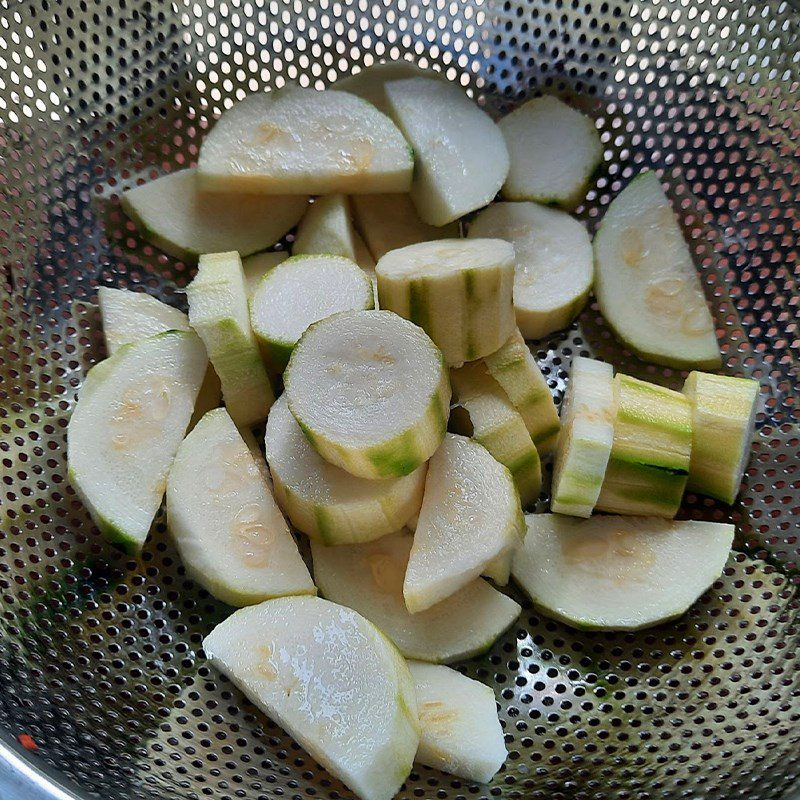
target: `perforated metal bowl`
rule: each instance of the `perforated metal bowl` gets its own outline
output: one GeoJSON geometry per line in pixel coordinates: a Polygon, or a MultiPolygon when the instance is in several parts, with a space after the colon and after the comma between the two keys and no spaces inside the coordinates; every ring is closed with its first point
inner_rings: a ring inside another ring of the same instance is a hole
{"type": "MultiPolygon", "coordinates": [[[[800,670],[798,666],[798,525],[800,521],[798,279],[800,101],[797,12],[784,2],[561,0],[525,2],[206,0],[167,3],[141,0],[0,0],[0,230],[1,272],[0,435],[2,530],[0,537],[0,799],[95,798],[106,800],[333,798],[352,796],[205,662],[200,640],[228,611],[187,578],[159,517],[152,539],[137,561],[106,546],[66,480],[66,422],[87,369],[103,355],[90,307],[99,285],[140,286],[178,306],[192,271],[140,240],[118,207],[120,189],[191,163],[212,120],[237,97],[291,80],[320,87],[379,58],[404,58],[443,71],[498,115],[542,90],[564,96],[597,119],[605,160],[579,216],[593,229],[611,199],[643,166],[656,169],[668,185],[716,314],[726,371],[760,379],[763,408],[741,499],[732,509],[689,495],[684,510],[687,517],[736,522],[739,532],[725,574],[683,619],[639,634],[579,633],[541,617],[527,605],[516,627],[485,656],[462,665],[496,690],[510,757],[490,787],[475,786],[430,769],[416,768],[399,798],[595,798],[780,798],[797,790],[800,771],[800,670]]],[[[539,344],[537,354],[560,398],[573,354],[596,354],[629,372],[678,387],[681,374],[645,365],[618,347],[593,305],[570,330],[539,344]]]]}

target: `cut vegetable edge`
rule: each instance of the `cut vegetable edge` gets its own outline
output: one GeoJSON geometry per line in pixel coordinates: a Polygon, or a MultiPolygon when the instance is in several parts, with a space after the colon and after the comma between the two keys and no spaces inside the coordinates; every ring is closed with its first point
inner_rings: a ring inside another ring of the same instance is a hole
{"type": "Polygon", "coordinates": [[[462,415],[451,413],[451,429],[460,434],[470,436],[485,447],[494,458],[508,469],[512,476],[523,508],[533,502],[541,491],[542,475],[539,454],[523,420],[501,387],[488,372],[483,363],[475,362],[451,371],[451,381],[457,410],[461,407],[468,417],[469,425],[460,422],[462,415]]]}
{"type": "Polygon", "coordinates": [[[689,472],[692,443],[692,420],[691,405],[685,396],[679,392],[620,373],[614,378],[614,387],[616,410],[614,421],[614,442],[611,453],[615,460],[641,464],[683,475],[689,472]]]}
{"type": "Polygon", "coordinates": [[[313,89],[288,86],[279,91],[248,95],[225,112],[202,143],[198,165],[198,177],[203,190],[209,192],[248,192],[258,194],[310,194],[314,195],[404,192],[410,189],[413,166],[413,152],[394,122],[365,100],[343,91],[320,92],[313,89]],[[330,130],[331,119],[336,119],[340,127],[334,145],[330,130]],[[272,146],[268,150],[262,146],[265,136],[272,146]]]}
{"type": "Polygon", "coordinates": [[[309,326],[335,313],[351,310],[371,310],[374,306],[374,294],[371,281],[365,272],[350,259],[334,254],[299,254],[287,259],[264,275],[250,299],[250,318],[252,328],[266,362],[276,373],[284,370],[299,339],[309,326]]]}
{"type": "Polygon", "coordinates": [[[150,294],[102,286],[98,290],[98,299],[107,354],[112,356],[119,347],[147,337],[172,330],[190,331],[188,317],[182,311],[166,304],[150,294]]]}
{"type": "Polygon", "coordinates": [[[508,338],[514,330],[513,294],[514,274],[514,250],[510,244],[500,239],[452,239],[418,243],[389,252],[380,259],[376,267],[379,300],[382,308],[390,310],[422,327],[440,349],[447,363],[452,366],[479,359],[496,351],[508,338]]]}
{"type": "Polygon", "coordinates": [[[312,203],[299,223],[292,248],[293,256],[304,254],[327,254],[343,257],[356,262],[356,252],[355,231],[352,224],[348,198],[341,194],[333,194],[319,197],[312,203]]]}
{"type": "Polygon", "coordinates": [[[239,427],[248,427],[263,422],[274,399],[274,394],[252,330],[244,272],[239,254],[234,252],[204,254],[200,259],[197,275],[187,289],[190,323],[203,340],[211,362],[220,379],[226,407],[234,421],[239,427]]]}
{"type": "Polygon", "coordinates": [[[528,340],[544,340],[559,331],[569,328],[587,305],[591,291],[591,286],[562,305],[543,311],[526,306],[524,300],[515,299],[515,317],[519,329],[528,340]]]}
{"type": "MultiPolygon", "coordinates": [[[[191,331],[187,315],[175,308],[146,293],[124,290],[108,287],[99,287],[98,299],[107,354],[112,355],[122,346],[133,343],[142,339],[172,330],[191,331]]],[[[219,379],[210,363],[195,401],[195,407],[189,426],[189,431],[208,410],[219,405],[221,398],[221,389],[219,379]]]]}
{"type": "Polygon", "coordinates": [[[243,272],[248,299],[251,299],[254,292],[258,285],[266,274],[289,257],[289,253],[285,251],[272,251],[270,252],[258,253],[242,259],[243,272]]]}
{"type": "Polygon", "coordinates": [[[514,306],[517,326],[525,339],[543,339],[558,330],[568,327],[585,306],[592,286],[594,271],[591,240],[585,226],[564,211],[529,202],[502,202],[491,204],[480,212],[469,225],[468,238],[498,237],[512,243],[515,253],[514,306]]]}
{"type": "Polygon", "coordinates": [[[455,222],[441,227],[431,226],[421,220],[409,195],[396,194],[362,196],[356,195],[351,197],[354,226],[365,242],[376,262],[390,251],[422,242],[440,239],[460,238],[459,222],[455,222]]]}
{"type": "Polygon", "coordinates": [[[551,508],[555,512],[588,518],[598,501],[613,445],[616,404],[612,367],[605,363],[578,356],[573,362],[570,378],[561,411],[563,425],[556,449],[551,494],[551,508]]]}
{"type": "Polygon", "coordinates": [[[447,433],[444,441],[429,463],[425,491],[403,585],[403,594],[407,609],[413,614],[425,611],[448,597],[488,569],[496,568],[500,559],[517,546],[524,531],[524,523],[517,490],[509,470],[493,458],[487,449],[472,439],[447,433]],[[478,510],[484,515],[482,519],[477,518],[478,510]],[[490,521],[488,508],[493,512],[490,521]],[[443,514],[447,524],[442,523],[443,514]]]}
{"type": "Polygon", "coordinates": [[[423,77],[443,80],[447,80],[442,74],[430,69],[424,69],[407,60],[393,60],[389,61],[378,62],[364,68],[359,72],[338,79],[329,88],[336,91],[345,91],[358,96],[375,106],[379,110],[386,115],[389,111],[384,89],[387,82],[417,77],[423,77]]]}
{"type": "Polygon", "coordinates": [[[615,457],[612,449],[595,509],[609,513],[640,516],[654,516],[672,519],[680,508],[689,474],[679,474],[649,465],[622,460],[615,457]]]}
{"type": "Polygon", "coordinates": [[[527,102],[501,120],[499,125],[508,146],[511,162],[507,179],[501,191],[503,198],[514,201],[533,201],[548,205],[557,205],[568,210],[572,209],[584,199],[590,180],[604,157],[599,132],[591,118],[555,97],[546,95],[527,102]],[[546,144],[531,136],[531,127],[547,124],[554,117],[556,121],[550,125],[561,132],[560,142],[569,142],[571,148],[568,169],[571,181],[555,190],[547,177],[530,175],[532,165],[541,160],[551,169],[555,168],[563,153],[548,152],[546,144]]]}
{"type": "Polygon", "coordinates": [[[540,456],[548,455],[555,445],[560,428],[559,416],[547,381],[537,364],[518,328],[503,346],[497,351],[484,358],[484,362],[491,376],[498,382],[522,417],[540,456]]]}
{"type": "Polygon", "coordinates": [[[171,173],[123,192],[120,198],[121,207],[145,238],[164,252],[190,264],[196,263],[202,253],[234,250],[245,256],[273,246],[299,221],[305,210],[308,198],[304,195],[269,197],[226,193],[210,195],[201,190],[196,169],[192,168],[171,173]]]}
{"type": "Polygon", "coordinates": [[[385,90],[390,114],[414,149],[415,169],[410,193],[421,219],[430,225],[443,226],[492,201],[508,175],[509,157],[504,138],[492,119],[467,96],[460,87],[450,83],[426,78],[413,78],[388,83],[385,90]],[[448,145],[443,148],[438,144],[444,141],[448,145]]]}
{"type": "Polygon", "coordinates": [[[680,369],[716,369],[722,365],[714,320],[707,306],[700,280],[688,247],[668,199],[655,172],[645,171],[636,176],[611,203],[597,232],[593,245],[595,256],[595,295],[604,317],[618,338],[643,360],[680,369]]]}
{"type": "Polygon", "coordinates": [[[498,771],[507,758],[503,730],[497,715],[495,695],[491,688],[448,667],[411,661],[409,666],[416,688],[422,737],[415,761],[470,780],[487,784],[498,771]]]}

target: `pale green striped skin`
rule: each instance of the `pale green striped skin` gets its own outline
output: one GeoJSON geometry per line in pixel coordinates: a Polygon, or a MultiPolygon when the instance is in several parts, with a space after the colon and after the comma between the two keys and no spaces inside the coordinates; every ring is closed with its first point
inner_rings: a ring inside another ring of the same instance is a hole
{"type": "Polygon", "coordinates": [[[514,441],[526,441],[520,435],[519,427],[515,421],[510,421],[508,425],[486,431],[481,435],[474,435],[475,440],[482,444],[495,458],[506,466],[511,474],[520,496],[521,505],[526,508],[536,500],[541,489],[542,477],[540,460],[535,447],[515,447],[514,441]]]}
{"type": "Polygon", "coordinates": [[[635,463],[616,458],[612,455],[609,461],[599,497],[595,508],[602,511],[630,515],[656,516],[670,518],[675,516],[680,507],[688,476],[687,474],[676,474],[664,469],[648,465],[635,463]]]}
{"type": "Polygon", "coordinates": [[[462,240],[442,240],[436,243],[428,242],[393,251],[379,261],[376,270],[380,307],[392,311],[422,327],[441,350],[447,363],[455,366],[487,356],[500,348],[514,330],[514,317],[512,299],[514,274],[513,251],[506,243],[497,241],[500,246],[509,250],[508,255],[501,253],[494,267],[469,267],[469,252],[465,250],[463,268],[445,271],[436,269],[436,252],[429,246],[435,244],[443,250],[457,247],[462,240]],[[386,270],[384,259],[397,260],[406,250],[411,254],[416,248],[426,248],[425,257],[431,258],[431,270],[420,268],[410,270],[410,274],[398,274],[398,269],[386,270]]]}
{"type": "Polygon", "coordinates": [[[412,516],[418,513],[424,490],[425,470],[420,470],[418,478],[412,486],[398,485],[394,491],[368,502],[346,503],[329,503],[313,502],[281,481],[280,472],[273,469],[272,475],[276,500],[295,528],[327,546],[365,543],[401,529],[412,516]]]}
{"type": "Polygon", "coordinates": [[[556,474],[554,475],[551,508],[556,513],[589,518],[599,496],[608,464],[613,434],[606,438],[604,430],[596,431],[582,419],[578,419],[562,432],[565,442],[559,442],[559,449],[556,459],[556,474]]]}
{"type": "Polygon", "coordinates": [[[542,479],[540,457],[521,416],[515,409],[501,387],[480,363],[472,363],[451,371],[451,382],[455,399],[465,414],[451,413],[451,427],[455,432],[470,436],[485,447],[493,457],[507,468],[511,474],[520,496],[521,506],[526,507],[535,501],[540,491],[542,479]]]}
{"type": "Polygon", "coordinates": [[[691,405],[681,393],[623,375],[618,375],[615,380],[617,407],[614,430],[614,440],[606,474],[596,509],[615,513],[674,517],[679,509],[689,472],[692,441],[691,405]]]}
{"type": "Polygon", "coordinates": [[[693,440],[687,490],[711,496],[731,505],[735,501],[750,452],[759,390],[759,382],[748,379],[691,372],[684,383],[683,392],[692,404],[693,440]]]}
{"type": "Polygon", "coordinates": [[[375,479],[401,476],[409,474],[430,458],[437,448],[446,431],[450,400],[450,386],[446,372],[442,369],[442,377],[424,415],[416,424],[390,440],[379,445],[366,448],[350,447],[330,439],[306,426],[298,418],[298,423],[313,446],[323,457],[355,475],[375,479]]]}
{"type": "Polygon", "coordinates": [[[591,515],[599,496],[614,440],[614,421],[616,413],[613,368],[604,362],[579,356],[573,359],[568,387],[561,408],[562,429],[555,454],[551,506],[553,512],[587,518],[591,515]]]}
{"type": "Polygon", "coordinates": [[[484,362],[490,374],[501,386],[522,418],[540,456],[545,456],[554,448],[561,427],[556,407],[550,389],[531,352],[517,328],[505,343],[495,352],[484,358],[484,362]]]}
{"type": "Polygon", "coordinates": [[[309,326],[295,347],[284,375],[284,383],[289,409],[309,442],[322,458],[358,477],[372,479],[397,477],[410,474],[433,455],[445,436],[451,392],[448,374],[440,351],[421,328],[387,310],[341,311],[309,326]],[[371,379],[364,381],[365,363],[371,379]]]}
{"type": "Polygon", "coordinates": [[[203,341],[213,366],[219,377],[226,407],[237,426],[246,427],[263,422],[275,398],[250,323],[245,281],[240,256],[235,252],[202,255],[197,275],[186,291],[189,302],[189,321],[203,341]]]}

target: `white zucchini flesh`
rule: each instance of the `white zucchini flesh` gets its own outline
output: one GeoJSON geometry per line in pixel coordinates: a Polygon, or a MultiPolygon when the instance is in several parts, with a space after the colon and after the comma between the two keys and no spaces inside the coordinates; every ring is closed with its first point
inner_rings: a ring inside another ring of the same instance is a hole
{"type": "Polygon", "coordinates": [[[444,80],[444,77],[434,71],[421,68],[407,61],[391,61],[389,62],[377,63],[365,68],[358,73],[341,78],[334,82],[330,88],[351,93],[360,97],[373,105],[385,115],[390,113],[385,91],[385,86],[388,82],[418,77],[444,80]]]}
{"type": "Polygon", "coordinates": [[[166,304],[144,292],[137,292],[101,286],[98,290],[98,301],[102,319],[103,333],[108,354],[113,355],[120,347],[170,330],[190,331],[188,316],[181,311],[166,304]]]}
{"type": "MultiPolygon", "coordinates": [[[[171,330],[191,331],[187,315],[176,309],[143,292],[136,292],[100,286],[98,297],[107,352],[111,356],[122,346],[171,330]]],[[[221,400],[221,388],[219,379],[210,363],[198,394],[189,427],[190,431],[207,411],[218,406],[221,400]]]]}
{"type": "Polygon", "coordinates": [[[599,134],[592,119],[553,96],[543,96],[529,101],[501,119],[498,123],[506,142],[510,156],[510,166],[507,179],[502,189],[503,197],[510,200],[531,200],[546,204],[555,204],[571,210],[584,199],[590,178],[602,160],[603,152],[599,134]]]}
{"type": "Polygon", "coordinates": [[[186,291],[189,302],[189,320],[204,342],[210,359],[220,379],[226,407],[235,423],[242,427],[252,426],[264,420],[274,397],[250,323],[246,286],[240,256],[235,252],[202,255],[197,274],[186,291]]]}
{"type": "Polygon", "coordinates": [[[721,363],[714,321],[706,303],[699,276],[693,263],[690,252],[666,195],[656,174],[648,171],[639,174],[610,204],[595,237],[594,246],[596,271],[595,292],[602,314],[618,338],[644,360],[677,368],[716,369],[721,363]]]}
{"type": "Polygon", "coordinates": [[[412,614],[407,610],[403,596],[403,583],[413,539],[410,534],[400,532],[366,544],[336,547],[326,547],[312,540],[314,577],[321,594],[327,598],[352,608],[365,616],[392,639],[404,656],[428,662],[451,662],[472,657],[486,651],[514,622],[522,610],[517,603],[480,578],[475,579],[443,601],[420,613],[412,614]]]}
{"type": "Polygon", "coordinates": [[[268,196],[247,194],[206,193],[199,186],[196,169],[192,168],[170,174],[123,192],[120,205],[147,239],[165,252],[177,258],[193,263],[204,253],[236,250],[243,256],[271,247],[296,225],[306,210],[308,196],[268,196]]]}
{"type": "Polygon", "coordinates": [[[335,194],[317,198],[311,205],[299,224],[292,250],[293,255],[304,254],[329,254],[343,257],[356,262],[356,246],[347,197],[341,194],[335,194]]]}
{"type": "Polygon", "coordinates": [[[673,521],[649,517],[596,516],[586,520],[555,514],[526,515],[527,533],[523,544],[515,554],[512,573],[515,579],[546,614],[577,628],[613,630],[638,630],[680,617],[722,573],[733,541],[734,525],[692,521],[673,521]]]}
{"type": "Polygon", "coordinates": [[[285,394],[272,406],[267,422],[265,441],[267,458],[273,478],[276,499],[294,526],[305,534],[328,545],[338,545],[369,541],[399,530],[420,509],[427,467],[423,464],[407,476],[377,480],[358,478],[326,461],[313,449],[289,410],[285,394]]]}
{"type": "Polygon", "coordinates": [[[376,627],[352,610],[313,596],[272,599],[237,611],[216,627],[204,640],[202,645],[215,667],[227,675],[248,698],[303,746],[308,753],[363,800],[390,800],[408,776],[419,741],[418,713],[413,680],[404,659],[376,627]]]}
{"type": "Polygon", "coordinates": [[[387,252],[421,242],[443,239],[459,238],[459,225],[457,221],[437,228],[421,221],[409,194],[394,194],[364,196],[354,195],[351,199],[355,227],[360,233],[376,261],[383,257],[387,252]]]}
{"type": "Polygon", "coordinates": [[[508,469],[495,460],[483,446],[463,436],[448,433],[429,463],[425,490],[403,587],[406,606],[411,613],[421,612],[450,596],[482,573],[493,561],[516,548],[524,532],[524,523],[518,494],[508,469]]]}
{"type": "Polygon", "coordinates": [[[242,259],[242,264],[247,297],[251,300],[255,290],[263,277],[269,272],[289,257],[289,253],[285,251],[270,252],[258,253],[242,259]]]}
{"type": "Polygon", "coordinates": [[[317,91],[293,86],[280,91],[250,95],[225,112],[202,143],[197,170],[201,185],[207,191],[233,191],[269,194],[312,194],[402,192],[410,189],[413,165],[413,152],[394,123],[369,103],[354,95],[340,91],[317,91]]]}
{"type": "Polygon", "coordinates": [[[522,418],[498,383],[491,376],[482,362],[471,362],[451,371],[451,382],[455,407],[451,413],[450,429],[470,437],[484,446],[493,457],[510,471],[523,507],[528,506],[538,497],[542,481],[541,465],[538,452],[522,418]],[[465,412],[467,425],[459,425],[462,415],[455,413],[457,409],[465,412]]]}
{"type": "Polygon", "coordinates": [[[68,424],[68,460],[70,481],[105,537],[133,554],[140,551],[162,499],[168,470],[188,425],[208,361],[202,342],[194,333],[170,331],[123,347],[89,371],[68,424]]]}
{"type": "Polygon", "coordinates": [[[518,328],[525,339],[540,339],[568,326],[581,311],[587,302],[594,278],[593,258],[590,237],[583,225],[562,211],[530,203],[495,203],[480,213],[470,225],[468,234],[470,238],[496,237],[510,241],[515,251],[514,304],[518,328]]]}
{"type": "Polygon", "coordinates": [[[421,326],[441,350],[448,364],[457,366],[467,361],[478,359],[495,351],[508,339],[514,328],[513,286],[514,282],[514,249],[507,241],[488,239],[451,239],[420,243],[389,252],[380,259],[376,267],[379,301],[382,308],[392,311],[421,326]]]}
{"type": "Polygon", "coordinates": [[[560,429],[560,421],[551,391],[544,376],[519,330],[517,328],[502,347],[485,358],[484,362],[490,374],[500,385],[522,418],[541,457],[550,453],[555,445],[560,429]]]}
{"type": "Polygon", "coordinates": [[[179,447],[167,479],[167,510],[168,528],[188,572],[215,597],[233,606],[251,605],[277,596],[316,593],[315,587],[287,525],[262,475],[253,453],[224,409],[214,409],[204,416],[179,447]]]}
{"type": "Polygon", "coordinates": [[[411,661],[409,668],[415,683],[421,730],[421,737],[416,759],[420,763],[463,778],[481,783],[488,783],[507,759],[503,730],[498,717],[494,693],[490,687],[445,666],[411,661]]]}
{"type": "Polygon", "coordinates": [[[612,365],[579,356],[573,359],[566,393],[562,406],[562,428],[555,455],[551,507],[554,512],[589,518],[598,500],[613,444],[616,407],[612,365]]]}
{"type": "Polygon", "coordinates": [[[312,445],[323,458],[357,476],[372,479],[394,477],[409,474],[430,458],[442,440],[446,426],[451,392],[447,373],[439,350],[419,327],[388,311],[351,311],[336,314],[310,326],[296,346],[284,376],[288,405],[312,445]]]}
{"type": "Polygon", "coordinates": [[[459,86],[430,78],[414,78],[387,83],[385,89],[390,114],[414,149],[415,163],[414,178],[410,194],[421,219],[431,225],[442,226],[491,202],[505,182],[509,167],[509,156],[502,133],[489,116],[470,99],[459,86]]]}
{"type": "Polygon", "coordinates": [[[692,403],[692,447],[687,489],[714,497],[732,505],[735,501],[750,454],[757,410],[759,383],[750,379],[691,372],[684,383],[683,393],[692,403]]]}
{"type": "Polygon", "coordinates": [[[267,362],[274,370],[280,372],[284,369],[299,338],[310,325],[335,313],[348,310],[365,310],[373,308],[374,296],[372,284],[368,276],[350,259],[332,255],[295,255],[272,270],[262,280],[251,299],[250,308],[251,325],[267,362]]]}

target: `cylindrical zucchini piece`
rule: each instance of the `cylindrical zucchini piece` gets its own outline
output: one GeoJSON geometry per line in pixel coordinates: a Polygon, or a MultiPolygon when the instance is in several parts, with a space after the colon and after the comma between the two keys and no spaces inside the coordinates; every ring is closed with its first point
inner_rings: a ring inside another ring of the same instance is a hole
{"type": "Polygon", "coordinates": [[[692,441],[692,420],[690,403],[681,393],[624,375],[617,375],[615,382],[616,408],[613,443],[606,473],[596,508],[608,512],[668,517],[674,517],[678,510],[688,478],[692,441]]]}
{"type": "Polygon", "coordinates": [[[687,488],[692,491],[711,496],[729,504],[733,503],[738,493],[743,473],[749,457],[755,421],[759,388],[758,382],[750,379],[722,376],[692,371],[687,378],[682,391],[692,403],[693,437],[691,460],[687,488]]]}
{"type": "Polygon", "coordinates": [[[612,449],[614,436],[615,400],[613,369],[609,364],[583,357],[577,357],[573,360],[567,392],[562,405],[562,428],[555,455],[551,508],[554,512],[589,518],[597,502],[612,449]]]}
{"type": "Polygon", "coordinates": [[[389,252],[379,260],[376,269],[380,305],[421,326],[442,351],[447,363],[454,366],[489,355],[501,347],[514,330],[514,315],[512,298],[514,275],[514,249],[509,243],[500,239],[479,239],[467,240],[451,239],[416,244],[389,252]]]}
{"type": "Polygon", "coordinates": [[[418,512],[422,501],[426,469],[423,464],[407,476],[377,480],[358,478],[326,461],[311,446],[289,410],[285,394],[275,402],[268,418],[265,437],[266,453],[274,483],[276,499],[294,526],[310,537],[329,545],[350,544],[369,541],[399,530],[418,512]]]}
{"type": "Polygon", "coordinates": [[[266,274],[257,287],[250,302],[250,315],[252,327],[267,362],[277,373],[283,371],[299,338],[311,324],[340,311],[370,309],[375,305],[371,281],[365,272],[349,259],[334,255],[296,255],[280,264],[266,274]]]}
{"type": "Polygon", "coordinates": [[[350,311],[335,314],[309,327],[295,348],[284,376],[289,408],[311,444],[323,458],[357,476],[373,479],[408,475],[431,457],[445,434],[451,391],[441,352],[421,328],[389,311],[350,311]]]}

